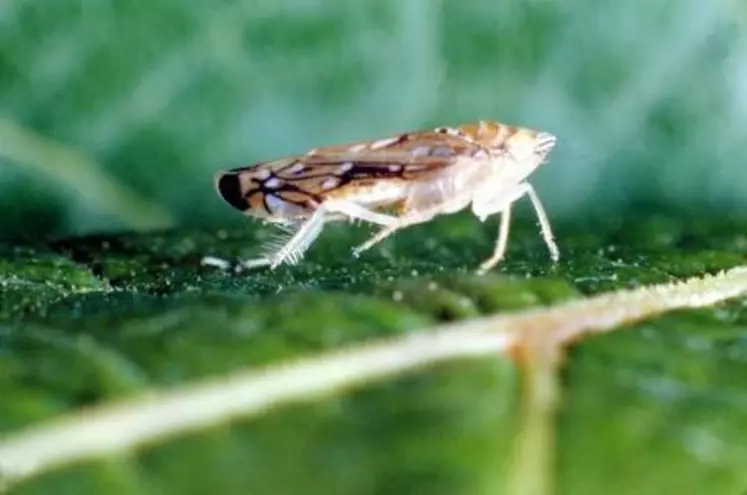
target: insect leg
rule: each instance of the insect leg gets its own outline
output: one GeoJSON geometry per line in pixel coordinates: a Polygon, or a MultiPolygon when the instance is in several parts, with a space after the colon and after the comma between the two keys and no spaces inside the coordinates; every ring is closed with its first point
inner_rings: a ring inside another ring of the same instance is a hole
{"type": "Polygon", "coordinates": [[[393,234],[396,231],[412,225],[428,221],[442,211],[442,207],[441,206],[428,210],[414,211],[395,219],[395,222],[385,227],[367,241],[353,249],[353,254],[356,258],[364,251],[393,234]]]}
{"type": "Polygon", "coordinates": [[[551,228],[550,223],[544,208],[539,198],[531,184],[526,183],[527,193],[531,200],[539,221],[542,236],[549,250],[552,261],[557,262],[560,256],[560,252],[554,240],[554,236],[551,228]]]}
{"type": "Polygon", "coordinates": [[[497,265],[505,254],[508,238],[512,203],[525,195],[529,196],[538,217],[542,236],[549,250],[552,261],[556,263],[559,258],[559,250],[555,242],[548,218],[540,200],[533,187],[528,183],[521,183],[508,194],[504,194],[496,204],[482,204],[480,208],[483,217],[491,213],[501,212],[501,222],[498,237],[493,255],[489,259],[482,263],[478,269],[478,274],[483,274],[497,265]]]}
{"type": "Polygon", "coordinates": [[[291,264],[296,264],[321,232],[328,212],[321,206],[314,211],[314,213],[293,232],[290,238],[286,240],[275,240],[269,243],[265,248],[266,254],[262,257],[241,261],[241,267],[249,269],[267,266],[271,269],[274,269],[284,262],[291,264]]]}
{"type": "Polygon", "coordinates": [[[391,235],[398,230],[417,224],[426,222],[441,214],[453,213],[465,207],[472,199],[472,194],[449,194],[451,183],[436,183],[434,192],[434,184],[426,184],[422,191],[415,190],[405,207],[405,212],[401,217],[396,217],[394,222],[386,226],[369,240],[353,249],[353,255],[357,257],[364,251],[391,235]]]}
{"type": "Polygon", "coordinates": [[[262,257],[241,262],[241,266],[248,269],[269,266],[271,270],[283,263],[296,264],[320,234],[329,213],[340,213],[352,218],[360,219],[381,225],[392,225],[398,218],[388,215],[376,213],[354,203],[342,200],[328,200],[321,204],[314,212],[309,219],[302,223],[289,239],[282,241],[273,241],[266,248],[267,254],[262,257]]]}
{"type": "Polygon", "coordinates": [[[512,205],[509,203],[502,211],[500,220],[499,233],[492,256],[488,259],[481,263],[477,271],[477,275],[482,275],[497,265],[503,258],[506,252],[509,235],[511,216],[511,209],[512,205]]]}

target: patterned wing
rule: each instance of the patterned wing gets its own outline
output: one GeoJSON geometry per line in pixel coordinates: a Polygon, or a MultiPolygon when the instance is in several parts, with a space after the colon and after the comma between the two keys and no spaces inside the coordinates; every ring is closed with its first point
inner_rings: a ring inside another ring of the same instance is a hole
{"type": "Polygon", "coordinates": [[[216,178],[216,188],[225,201],[246,214],[272,220],[280,220],[308,216],[326,198],[344,195],[382,182],[405,183],[424,180],[458,163],[460,158],[476,158],[489,155],[487,149],[456,129],[440,128],[432,131],[408,133],[392,138],[316,148],[304,155],[265,162],[220,173],[216,178]]]}

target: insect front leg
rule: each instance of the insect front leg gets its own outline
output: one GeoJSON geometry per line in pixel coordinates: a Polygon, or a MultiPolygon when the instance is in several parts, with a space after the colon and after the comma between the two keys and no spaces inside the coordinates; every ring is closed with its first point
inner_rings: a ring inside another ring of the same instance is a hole
{"type": "Polygon", "coordinates": [[[540,226],[542,236],[549,250],[552,261],[557,262],[560,257],[560,252],[554,240],[554,236],[550,224],[547,214],[540,200],[533,187],[529,184],[525,182],[527,189],[527,195],[529,196],[537,215],[540,226]]]}
{"type": "Polygon", "coordinates": [[[483,262],[477,270],[478,274],[483,274],[497,265],[505,255],[508,241],[511,217],[511,208],[513,203],[525,195],[529,196],[539,220],[541,233],[550,253],[551,260],[556,263],[560,255],[559,250],[555,242],[548,218],[541,202],[533,187],[527,182],[518,185],[514,188],[496,197],[496,201],[474,201],[473,206],[473,212],[482,219],[493,213],[501,213],[501,218],[498,236],[492,256],[483,262]]]}
{"type": "Polygon", "coordinates": [[[508,239],[510,230],[511,212],[511,202],[502,210],[500,219],[499,234],[494,249],[494,251],[490,258],[481,263],[477,270],[477,275],[482,275],[494,267],[504,258],[507,248],[508,239]]]}

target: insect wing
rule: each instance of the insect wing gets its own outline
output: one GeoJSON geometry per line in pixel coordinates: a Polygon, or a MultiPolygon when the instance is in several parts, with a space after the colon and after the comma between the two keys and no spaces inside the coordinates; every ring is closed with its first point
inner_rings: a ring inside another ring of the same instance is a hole
{"type": "Polygon", "coordinates": [[[418,180],[456,164],[460,158],[475,157],[487,153],[485,148],[474,142],[455,135],[430,131],[404,134],[397,137],[314,149],[301,159],[309,171],[308,176],[325,173],[347,174],[359,180],[388,178],[410,180],[418,180]]]}
{"type": "Polygon", "coordinates": [[[486,152],[482,146],[457,135],[434,131],[404,134],[391,138],[317,148],[304,155],[256,164],[252,166],[238,168],[219,174],[216,179],[216,186],[223,199],[236,208],[248,214],[270,218],[302,216],[309,214],[330,194],[344,192],[344,189],[383,180],[418,181],[456,164],[460,158],[475,157],[486,152]]]}

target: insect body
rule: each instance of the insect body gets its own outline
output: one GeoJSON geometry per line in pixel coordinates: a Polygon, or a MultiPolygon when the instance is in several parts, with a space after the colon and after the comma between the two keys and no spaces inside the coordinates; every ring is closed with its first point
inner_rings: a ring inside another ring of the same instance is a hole
{"type": "MultiPolygon", "coordinates": [[[[456,127],[406,133],[391,138],[313,149],[306,154],[257,164],[220,173],[216,177],[217,190],[224,200],[247,215],[284,226],[291,235],[279,243],[273,243],[262,257],[242,262],[245,267],[267,266],[274,268],[283,263],[297,263],[322,230],[324,223],[333,220],[361,220],[381,226],[381,230],[369,240],[352,251],[356,256],[400,229],[427,221],[438,215],[452,213],[470,206],[473,213],[483,222],[491,214],[502,213],[498,237],[492,256],[480,265],[478,272],[483,273],[499,263],[507,249],[512,203],[527,194],[538,216],[542,234],[553,261],[557,261],[559,254],[545,211],[536,193],[526,179],[547,157],[556,144],[556,137],[549,133],[487,121],[456,127]]],[[[220,260],[205,258],[204,263],[226,265],[220,260]]]]}

